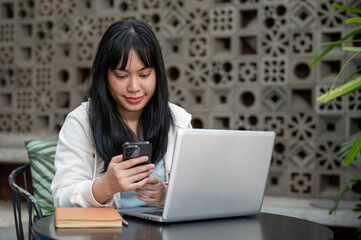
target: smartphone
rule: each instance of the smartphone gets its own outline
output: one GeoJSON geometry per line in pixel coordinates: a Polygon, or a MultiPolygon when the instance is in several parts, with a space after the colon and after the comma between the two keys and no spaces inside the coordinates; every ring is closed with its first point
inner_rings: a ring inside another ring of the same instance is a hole
{"type": "Polygon", "coordinates": [[[152,148],[150,142],[148,141],[137,141],[135,142],[125,142],[123,145],[123,161],[142,156],[148,156],[148,161],[134,166],[134,167],[151,163],[152,148]]]}

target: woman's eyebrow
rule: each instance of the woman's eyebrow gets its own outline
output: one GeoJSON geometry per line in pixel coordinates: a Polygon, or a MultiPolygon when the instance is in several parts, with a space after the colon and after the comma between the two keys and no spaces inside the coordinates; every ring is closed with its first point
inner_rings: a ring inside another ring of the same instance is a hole
{"type": "MultiPolygon", "coordinates": [[[[147,69],[150,69],[150,67],[144,67],[140,69],[135,72],[140,72],[147,69]]],[[[120,68],[116,68],[115,70],[123,71],[128,72],[129,72],[129,70],[120,68]]]]}

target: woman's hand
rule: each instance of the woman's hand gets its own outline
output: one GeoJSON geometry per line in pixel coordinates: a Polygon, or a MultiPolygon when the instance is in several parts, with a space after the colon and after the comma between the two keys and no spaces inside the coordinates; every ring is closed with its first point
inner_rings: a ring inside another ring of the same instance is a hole
{"type": "Polygon", "coordinates": [[[134,190],[138,193],[137,198],[142,201],[152,204],[160,206],[164,205],[164,203],[167,191],[167,185],[163,183],[161,179],[157,177],[153,176],[149,176],[147,183],[142,187],[136,190],[134,190]]]}
{"type": "Polygon", "coordinates": [[[119,155],[112,158],[111,162],[109,163],[108,168],[105,174],[101,177],[94,181],[92,189],[93,195],[96,201],[102,204],[111,198],[115,193],[120,192],[125,192],[141,188],[145,186],[149,180],[149,176],[153,173],[154,164],[148,164],[131,168],[140,163],[146,162],[149,158],[145,156],[128,160],[123,162],[123,155],[119,155]]]}

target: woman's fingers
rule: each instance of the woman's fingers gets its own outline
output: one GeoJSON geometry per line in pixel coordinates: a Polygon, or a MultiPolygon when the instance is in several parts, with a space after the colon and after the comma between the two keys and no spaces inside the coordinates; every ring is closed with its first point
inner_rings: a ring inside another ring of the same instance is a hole
{"type": "Polygon", "coordinates": [[[137,198],[142,201],[148,203],[155,205],[159,204],[158,203],[158,200],[156,198],[146,197],[140,195],[136,195],[137,198]]]}
{"type": "Polygon", "coordinates": [[[122,219],[122,223],[126,226],[128,226],[128,222],[126,220],[125,221],[123,217],[122,219]]]}
{"type": "Polygon", "coordinates": [[[153,172],[154,164],[149,164],[133,167],[133,166],[148,160],[148,157],[141,157],[132,159],[125,161],[122,160],[124,156],[120,155],[112,158],[111,162],[110,162],[105,176],[112,187],[114,192],[121,192],[133,190],[144,186],[148,179],[146,181],[142,181],[150,176],[153,172]]]}
{"type": "MultiPolygon", "coordinates": [[[[153,185],[160,183],[162,183],[161,179],[157,177],[153,176],[150,176],[148,182],[148,184],[153,185]]],[[[149,187],[151,187],[150,185],[149,187]]]]}
{"type": "Polygon", "coordinates": [[[134,190],[138,193],[137,198],[142,201],[152,204],[156,205],[163,204],[163,200],[165,196],[165,188],[162,181],[158,177],[152,176],[151,175],[148,179],[147,183],[141,188],[134,190]]]}
{"type": "Polygon", "coordinates": [[[149,170],[146,172],[144,172],[129,176],[128,179],[130,183],[133,183],[138,182],[146,178],[147,178],[147,182],[149,180],[148,178],[153,172],[153,170],[149,170]]]}
{"type": "Polygon", "coordinates": [[[118,163],[122,162],[123,158],[123,155],[116,155],[118,156],[114,156],[111,160],[109,164],[114,163],[118,163]]]}
{"type": "MultiPolygon", "coordinates": [[[[146,156],[141,156],[141,157],[130,159],[125,161],[121,164],[123,169],[128,169],[133,167],[141,163],[143,163],[147,161],[148,161],[148,157],[146,156]]],[[[147,163],[146,165],[148,165],[147,163]]]]}

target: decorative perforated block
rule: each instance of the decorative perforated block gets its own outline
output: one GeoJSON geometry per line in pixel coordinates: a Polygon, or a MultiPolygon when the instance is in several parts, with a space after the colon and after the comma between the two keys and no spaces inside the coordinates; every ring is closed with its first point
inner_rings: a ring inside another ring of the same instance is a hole
{"type": "Polygon", "coordinates": [[[264,86],[262,89],[262,95],[261,93],[262,99],[262,110],[268,112],[286,112],[287,110],[287,102],[288,98],[287,89],[285,86],[264,86]]]}
{"type": "Polygon", "coordinates": [[[185,78],[189,87],[196,88],[206,88],[210,83],[209,84],[210,78],[210,68],[208,63],[204,61],[196,61],[198,60],[187,63],[185,67],[185,78]]]}
{"type": "MultiPolygon", "coordinates": [[[[189,89],[188,95],[187,109],[188,109],[192,112],[205,112],[209,111],[211,99],[210,101],[210,94],[211,90],[205,89],[189,89]]],[[[214,95],[213,98],[215,98],[214,95]]]]}
{"type": "Polygon", "coordinates": [[[288,62],[287,58],[283,57],[277,57],[279,58],[271,57],[264,57],[263,59],[262,57],[261,67],[262,77],[261,75],[262,83],[269,85],[269,84],[273,84],[282,85],[287,84],[288,80],[288,62]]]}
{"type": "Polygon", "coordinates": [[[15,41],[15,24],[12,22],[6,22],[4,21],[0,23],[0,43],[9,43],[15,41]]]}
{"type": "Polygon", "coordinates": [[[319,0],[318,3],[318,23],[321,27],[328,28],[343,27],[345,23],[341,20],[346,17],[345,11],[343,11],[339,9],[333,8],[328,0],[319,0]]]}
{"type": "Polygon", "coordinates": [[[0,113],[11,113],[13,109],[14,103],[14,95],[12,91],[10,90],[0,90],[0,113]]]}
{"type": "Polygon", "coordinates": [[[187,55],[190,59],[207,60],[209,56],[210,53],[208,52],[210,51],[209,46],[209,37],[206,35],[200,35],[198,36],[192,36],[187,39],[187,55]]]}
{"type": "Polygon", "coordinates": [[[193,128],[209,128],[209,120],[206,114],[194,113],[192,113],[192,118],[191,123],[193,128]]]}
{"type": "Polygon", "coordinates": [[[340,172],[335,171],[331,173],[329,172],[323,172],[321,171],[318,175],[316,182],[317,189],[315,190],[317,191],[316,196],[319,197],[325,198],[326,197],[331,198],[335,198],[337,195],[341,186],[341,181],[342,173],[340,172]]]}
{"type": "Polygon", "coordinates": [[[282,196],[286,195],[287,183],[287,174],[285,171],[277,170],[271,170],[268,176],[267,184],[266,186],[265,193],[271,195],[275,195],[282,196]]]}
{"type": "Polygon", "coordinates": [[[235,83],[240,86],[244,84],[247,84],[258,83],[260,78],[260,68],[259,61],[256,59],[250,59],[248,60],[240,60],[236,62],[235,61],[236,75],[236,79],[235,83]]]}
{"type": "Polygon", "coordinates": [[[258,86],[248,86],[246,85],[240,88],[236,89],[235,90],[235,94],[234,99],[235,109],[240,112],[259,112],[261,107],[261,97],[260,90],[258,86]]]}
{"type": "Polygon", "coordinates": [[[288,155],[288,151],[289,153],[288,147],[289,143],[287,141],[283,140],[276,139],[275,141],[273,154],[272,155],[271,165],[271,169],[283,169],[283,170],[287,169],[289,156],[288,155]]]}
{"type": "Polygon", "coordinates": [[[307,86],[308,85],[290,85],[289,88],[289,108],[289,112],[306,112],[315,111],[315,97],[314,90],[311,85],[307,86]]]}
{"type": "Polygon", "coordinates": [[[2,1],[0,4],[0,19],[4,19],[2,20],[9,19],[13,19],[14,17],[15,7],[15,3],[11,1],[2,1]]]}
{"type": "Polygon", "coordinates": [[[262,52],[265,56],[278,57],[283,56],[288,54],[289,48],[289,32],[288,32],[284,30],[274,31],[269,30],[265,32],[264,32],[261,40],[262,52]]]}
{"type": "Polygon", "coordinates": [[[264,3],[263,10],[262,21],[264,25],[264,28],[271,30],[277,30],[288,27],[288,8],[286,4],[282,3],[275,3],[269,2],[265,4],[264,3]]]}
{"type": "Polygon", "coordinates": [[[264,130],[269,131],[273,131],[277,134],[277,138],[283,139],[288,136],[286,136],[286,125],[288,116],[285,114],[270,114],[265,113],[261,114],[261,128],[264,130]]]}
{"type": "Polygon", "coordinates": [[[316,137],[316,120],[314,115],[313,114],[305,113],[294,113],[289,116],[287,124],[288,128],[288,132],[290,139],[304,141],[314,141],[316,137]]]}
{"type": "Polygon", "coordinates": [[[163,31],[170,37],[181,37],[185,32],[186,25],[185,16],[185,12],[178,8],[176,9],[168,9],[170,10],[164,12],[162,16],[162,23],[161,21],[163,31]]]}
{"type": "MultiPolygon", "coordinates": [[[[245,33],[242,32],[238,37],[238,39],[235,39],[234,42],[235,43],[237,47],[232,48],[236,50],[236,54],[237,52],[238,56],[245,57],[256,56],[260,56],[261,54],[260,43],[260,34],[257,32],[254,33],[246,31],[245,33]]],[[[234,51],[235,50],[231,51],[234,52],[234,51]]]]}
{"type": "MultiPolygon", "coordinates": [[[[329,42],[333,42],[336,41],[345,35],[344,28],[345,27],[342,27],[338,28],[329,28],[323,29],[322,27],[318,33],[320,41],[321,42],[325,42],[325,43],[329,42]]],[[[338,46],[336,46],[327,56],[328,59],[331,56],[345,56],[346,53],[342,50],[342,46],[340,45],[338,46]]],[[[329,46],[318,46],[319,52],[320,52],[326,49],[329,46]]]]}
{"type": "Polygon", "coordinates": [[[252,7],[244,7],[243,5],[238,9],[239,13],[240,22],[239,26],[240,30],[245,31],[257,31],[257,28],[260,23],[261,15],[260,11],[261,12],[258,8],[252,7]]]}
{"type": "Polygon", "coordinates": [[[351,113],[353,114],[349,114],[349,115],[346,119],[346,135],[347,139],[354,138],[356,138],[361,131],[361,117],[359,113],[351,113]]]}
{"type": "Polygon", "coordinates": [[[217,87],[223,88],[224,87],[229,87],[233,85],[235,80],[233,79],[235,78],[232,70],[234,69],[234,64],[232,61],[228,60],[223,60],[225,61],[212,61],[211,64],[211,70],[212,68],[211,77],[211,82],[210,82],[212,86],[217,87]]]}
{"type": "MultiPolygon", "coordinates": [[[[12,118],[12,114],[8,113],[0,113],[0,131],[3,132],[12,132],[12,122],[13,122],[12,118]]],[[[1,98],[1,94],[0,96],[1,98]]]]}
{"type": "Polygon", "coordinates": [[[186,102],[188,98],[188,91],[185,87],[181,86],[174,85],[170,85],[169,87],[170,93],[170,101],[180,106],[185,107],[188,105],[186,102]]]}
{"type": "Polygon", "coordinates": [[[225,34],[231,34],[235,32],[236,26],[235,28],[236,9],[229,5],[228,6],[218,7],[214,8],[210,10],[210,32],[212,35],[225,34]]]}
{"type": "Polygon", "coordinates": [[[212,112],[223,111],[227,110],[227,112],[231,112],[232,108],[233,110],[234,104],[233,100],[234,98],[234,91],[231,89],[225,89],[227,90],[219,89],[211,89],[210,94],[212,96],[210,99],[210,107],[212,111],[212,112]]]}
{"type": "Polygon", "coordinates": [[[298,57],[290,60],[289,67],[289,83],[293,85],[303,85],[307,84],[308,85],[315,84],[316,82],[316,68],[311,67],[307,64],[311,62],[312,58],[302,58],[298,57]]]}
{"type": "Polygon", "coordinates": [[[341,115],[318,115],[317,120],[317,137],[319,140],[328,141],[334,140],[343,141],[345,138],[345,117],[341,115]]]}
{"type": "Polygon", "coordinates": [[[9,66],[10,67],[0,67],[0,84],[1,90],[8,89],[12,89],[16,85],[15,72],[14,68],[9,66]]]}
{"type": "Polygon", "coordinates": [[[172,59],[177,60],[181,58],[184,58],[184,56],[186,52],[186,40],[183,38],[172,38],[170,39],[166,39],[163,41],[162,48],[163,54],[167,56],[168,59],[172,59]]]}
{"type": "Polygon", "coordinates": [[[235,118],[235,129],[242,130],[259,130],[260,128],[260,119],[259,114],[255,113],[243,113],[239,114],[236,114],[235,118]]]}
{"type": "Polygon", "coordinates": [[[209,115],[210,121],[209,119],[210,124],[210,128],[217,129],[231,129],[234,127],[230,125],[234,122],[233,120],[233,116],[231,114],[223,113],[213,113],[209,115]]]}
{"type": "Polygon", "coordinates": [[[354,113],[356,112],[360,112],[361,114],[361,90],[358,90],[354,92],[349,94],[347,97],[346,105],[346,111],[349,111],[354,113]]]}
{"type": "Polygon", "coordinates": [[[317,14],[317,2],[313,0],[304,0],[302,1],[292,1],[290,4],[291,9],[290,12],[289,16],[290,16],[291,27],[299,29],[300,28],[312,28],[316,26],[317,14]]]}
{"type": "Polygon", "coordinates": [[[317,145],[316,153],[317,169],[320,169],[326,172],[330,172],[343,170],[342,169],[342,161],[339,157],[339,152],[341,148],[340,144],[333,142],[330,141],[326,142],[322,142],[317,145]]]}
{"type": "Polygon", "coordinates": [[[312,171],[299,170],[299,171],[294,170],[290,170],[288,173],[288,181],[287,192],[289,196],[307,197],[311,197],[314,196],[315,192],[315,183],[314,185],[315,179],[314,172],[312,171]]]}
{"type": "Polygon", "coordinates": [[[302,141],[292,140],[294,141],[290,142],[289,149],[289,163],[288,161],[289,166],[301,169],[314,169],[316,164],[315,163],[315,147],[313,142],[311,141],[302,141]]]}
{"type": "Polygon", "coordinates": [[[28,113],[17,113],[13,115],[13,119],[12,126],[13,132],[18,133],[28,133],[32,132],[34,123],[33,115],[32,115],[28,113]]]}

